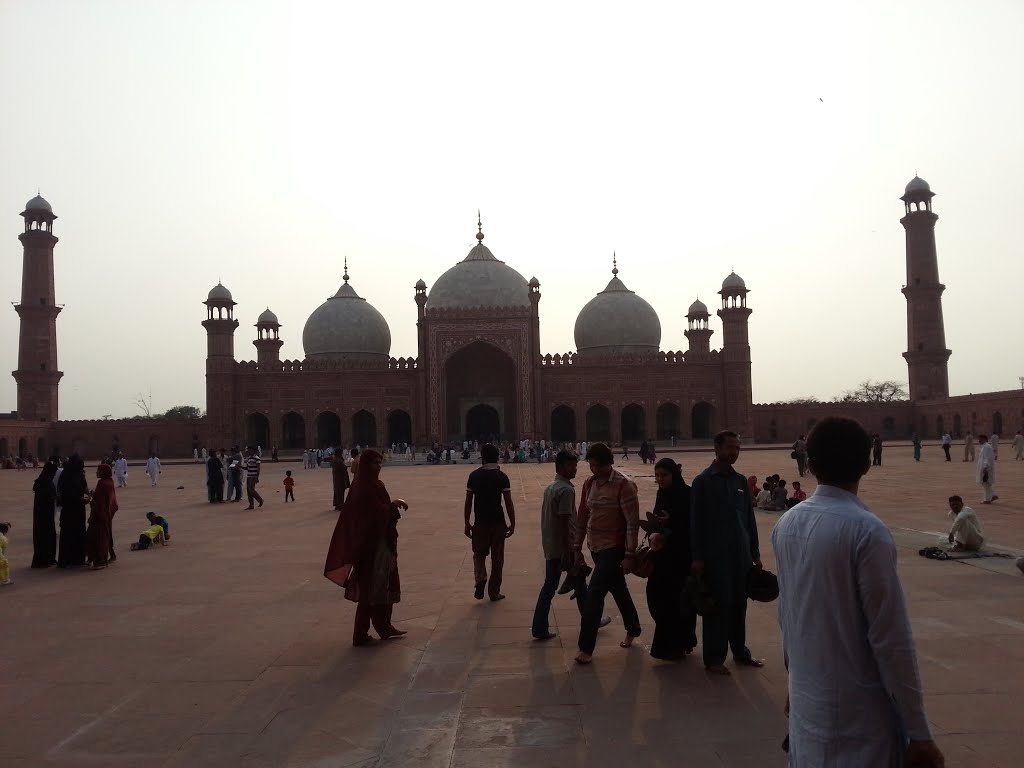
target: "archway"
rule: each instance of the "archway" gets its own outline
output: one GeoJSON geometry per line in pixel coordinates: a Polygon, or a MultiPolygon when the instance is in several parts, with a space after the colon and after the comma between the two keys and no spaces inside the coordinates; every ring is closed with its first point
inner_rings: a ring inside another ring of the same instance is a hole
{"type": "Polygon", "coordinates": [[[643,407],[635,403],[631,403],[622,410],[620,417],[620,423],[622,439],[623,443],[643,441],[646,437],[645,414],[643,407]]]}
{"type": "Polygon", "coordinates": [[[601,441],[608,442],[611,438],[611,429],[610,412],[608,408],[600,404],[595,404],[588,409],[586,415],[586,437],[588,442],[601,441]]]}
{"type": "Polygon", "coordinates": [[[550,427],[550,434],[551,438],[555,443],[570,442],[576,442],[576,418],[574,410],[570,407],[566,405],[559,405],[551,412],[550,427]]]}
{"type": "Polygon", "coordinates": [[[937,418],[936,427],[936,431],[937,435],[941,436],[945,433],[944,424],[944,418],[941,414],[937,418]]]}
{"type": "Polygon", "coordinates": [[[921,415],[919,422],[918,437],[923,440],[928,436],[928,421],[927,416],[921,415]]]}
{"type": "MultiPolygon", "coordinates": [[[[46,439],[40,436],[37,440],[36,456],[41,462],[47,458],[47,448],[46,439]]],[[[1,451],[0,455],[2,455],[1,451]]]]}
{"type": "Polygon", "coordinates": [[[461,443],[465,439],[486,440],[518,437],[521,426],[518,410],[519,379],[513,359],[504,351],[483,341],[476,341],[460,349],[447,359],[444,366],[445,388],[445,414],[442,426],[445,434],[437,436],[444,440],[456,440],[461,443]],[[484,417],[484,410],[477,411],[472,426],[469,419],[470,411],[481,405],[486,405],[497,414],[497,429],[491,417],[484,417]]]}
{"type": "Polygon", "coordinates": [[[481,443],[489,442],[498,440],[501,432],[500,425],[500,416],[496,408],[490,405],[481,403],[473,406],[467,411],[466,418],[465,438],[472,440],[477,440],[481,443]]]}
{"type": "Polygon", "coordinates": [[[6,458],[9,454],[9,446],[7,438],[0,438],[0,458],[6,458]]]}
{"type": "Polygon", "coordinates": [[[691,412],[692,432],[693,439],[707,439],[712,437],[715,426],[715,409],[713,405],[704,401],[696,403],[693,407],[691,412]]]}
{"type": "Polygon", "coordinates": [[[19,439],[18,456],[25,459],[28,455],[28,439],[23,437],[19,439]]]}
{"type": "Polygon", "coordinates": [[[656,439],[661,440],[668,440],[675,436],[679,436],[680,420],[680,409],[676,404],[666,402],[659,406],[656,413],[656,439]]]}
{"type": "Polygon", "coordinates": [[[885,417],[882,422],[882,436],[887,439],[893,439],[896,435],[896,426],[895,419],[891,417],[885,417]]]}
{"type": "Polygon", "coordinates": [[[352,416],[352,426],[353,444],[365,447],[373,447],[377,446],[377,430],[376,419],[374,415],[368,411],[364,410],[360,410],[352,416]]]}
{"type": "Polygon", "coordinates": [[[341,445],[341,424],[340,417],[332,411],[323,411],[316,417],[317,441],[316,448],[321,448],[333,446],[337,447],[341,445]]]}
{"type": "Polygon", "coordinates": [[[159,456],[160,454],[160,441],[159,436],[154,434],[149,437],[147,447],[147,453],[159,456]]]}
{"type": "MultiPolygon", "coordinates": [[[[257,412],[252,412],[246,418],[245,425],[246,445],[255,449],[259,447],[265,448],[269,446],[270,438],[270,426],[269,421],[264,414],[257,412]]],[[[152,453],[153,449],[151,446],[150,450],[152,453]]]]}
{"type": "Polygon", "coordinates": [[[956,438],[960,438],[962,435],[962,424],[961,417],[958,413],[954,414],[953,423],[953,436],[956,438]]]}
{"type": "Polygon", "coordinates": [[[993,414],[992,425],[992,433],[996,435],[1003,435],[1003,420],[1000,412],[996,412],[993,414]]]}
{"type": "Polygon", "coordinates": [[[293,411],[286,414],[282,417],[281,428],[281,435],[280,448],[283,450],[300,450],[306,448],[305,441],[305,427],[304,418],[299,414],[293,411]]]}
{"type": "Polygon", "coordinates": [[[398,409],[391,411],[387,416],[388,442],[391,444],[411,443],[412,424],[410,414],[404,410],[398,409]]]}

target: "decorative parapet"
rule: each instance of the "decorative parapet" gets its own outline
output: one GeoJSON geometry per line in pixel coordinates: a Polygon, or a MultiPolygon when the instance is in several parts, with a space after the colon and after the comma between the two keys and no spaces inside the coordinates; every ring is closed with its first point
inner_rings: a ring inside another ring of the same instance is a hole
{"type": "MultiPolygon", "coordinates": [[[[671,364],[681,364],[686,362],[687,355],[695,357],[694,353],[679,351],[659,351],[659,352],[617,354],[607,354],[603,355],[590,353],[583,357],[579,357],[577,353],[572,352],[563,354],[545,354],[540,359],[540,365],[545,366],[562,366],[575,365],[596,367],[612,365],[619,366],[626,366],[645,365],[662,363],[671,364]]],[[[711,352],[700,354],[698,359],[716,361],[720,352],[716,350],[711,352]]]]}
{"type": "Polygon", "coordinates": [[[418,359],[401,357],[386,359],[301,360],[288,360],[262,364],[252,361],[241,361],[236,364],[238,372],[326,372],[358,370],[362,371],[413,370],[418,369],[418,359]]]}
{"type": "Polygon", "coordinates": [[[464,320],[493,320],[497,318],[523,318],[528,319],[532,317],[532,307],[511,306],[507,307],[442,308],[431,308],[428,303],[425,309],[425,318],[433,320],[459,319],[464,320]]]}

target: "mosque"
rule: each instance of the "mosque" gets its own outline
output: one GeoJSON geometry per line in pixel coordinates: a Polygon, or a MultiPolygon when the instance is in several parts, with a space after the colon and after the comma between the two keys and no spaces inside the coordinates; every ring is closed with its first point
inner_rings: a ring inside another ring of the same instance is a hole
{"type": "Polygon", "coordinates": [[[1017,390],[950,397],[948,389],[948,365],[935,238],[934,192],[916,176],[902,194],[906,238],[908,343],[909,401],[887,403],[753,404],[746,283],[733,271],[720,288],[721,348],[711,349],[710,308],[696,300],[685,315],[687,351],[662,351],[662,321],[648,302],[627,288],[613,259],[610,281],[581,308],[574,327],[576,352],[551,355],[540,350],[540,280],[528,279],[491,253],[478,219],[476,242],[464,259],[438,277],[431,287],[421,278],[412,287],[417,310],[417,356],[393,358],[390,327],[385,317],[355,290],[346,266],[340,289],[311,314],[302,330],[303,360],[281,360],[280,320],[268,307],[255,325],[255,362],[235,359],[236,303],[229,289],[219,283],[209,291],[203,325],[207,332],[207,414],[202,419],[174,421],[156,419],[63,421],[58,420],[57,305],[54,286],[55,212],[40,195],[27,202],[24,212],[22,299],[15,307],[20,319],[17,410],[0,416],[0,457],[76,452],[92,460],[119,448],[136,458],[153,450],[167,456],[191,455],[193,448],[248,444],[296,450],[311,446],[416,444],[479,439],[638,442],[642,439],[704,441],[724,427],[760,442],[790,442],[827,414],[849,414],[886,438],[905,438],[915,431],[925,438],[988,431],[1006,434],[1024,423],[1024,392],[1017,390]]]}

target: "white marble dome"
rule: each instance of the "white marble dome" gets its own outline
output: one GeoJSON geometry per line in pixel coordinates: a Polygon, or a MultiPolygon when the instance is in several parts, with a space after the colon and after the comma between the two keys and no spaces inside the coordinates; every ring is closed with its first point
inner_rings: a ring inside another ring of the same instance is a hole
{"type": "Polygon", "coordinates": [[[744,290],[746,287],[743,279],[733,271],[725,279],[722,284],[722,291],[735,290],[744,290]]]}
{"type": "Polygon", "coordinates": [[[302,336],[305,358],[314,360],[363,359],[386,359],[390,356],[391,336],[389,325],[383,315],[367,301],[359,296],[348,282],[347,273],[342,285],[334,296],[329,298],[309,316],[304,327],[302,336]]]}
{"type": "Polygon", "coordinates": [[[930,186],[926,181],[916,175],[905,187],[905,195],[910,195],[916,193],[931,193],[930,186]]]}
{"type": "Polygon", "coordinates": [[[37,195],[27,202],[25,208],[26,211],[39,211],[52,212],[52,206],[42,196],[37,194],[37,195]]]}
{"type": "Polygon", "coordinates": [[[575,323],[574,336],[578,353],[604,355],[655,352],[659,351],[661,338],[661,324],[658,315],[648,302],[626,287],[618,277],[618,269],[614,268],[612,278],[605,289],[588,302],[580,312],[575,323]]]}
{"type": "Polygon", "coordinates": [[[209,291],[207,300],[213,302],[229,302],[233,301],[231,292],[219,282],[218,284],[209,291]]]}
{"type": "Polygon", "coordinates": [[[428,294],[426,308],[431,309],[531,307],[527,281],[520,273],[497,259],[483,243],[484,236],[482,232],[477,233],[478,242],[463,260],[445,272],[435,281],[428,294]]]}

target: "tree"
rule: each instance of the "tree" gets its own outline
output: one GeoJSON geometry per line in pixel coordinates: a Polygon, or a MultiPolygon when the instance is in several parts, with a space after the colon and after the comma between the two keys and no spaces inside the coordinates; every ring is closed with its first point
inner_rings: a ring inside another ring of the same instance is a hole
{"type": "Polygon", "coordinates": [[[152,409],[151,394],[148,401],[141,392],[133,404],[142,411],[142,414],[133,418],[149,419],[153,418],[152,409]]]}
{"type": "Polygon", "coordinates": [[[816,396],[801,396],[800,397],[796,397],[782,401],[785,404],[802,405],[817,404],[821,402],[816,396]]]}
{"type": "Polygon", "coordinates": [[[836,398],[836,402],[888,402],[903,401],[908,399],[908,393],[904,383],[893,380],[877,381],[865,380],[857,388],[844,392],[840,397],[836,398]]]}
{"type": "Polygon", "coordinates": [[[190,405],[181,405],[170,408],[162,415],[162,419],[177,420],[198,419],[203,417],[203,412],[199,407],[190,405]]]}

